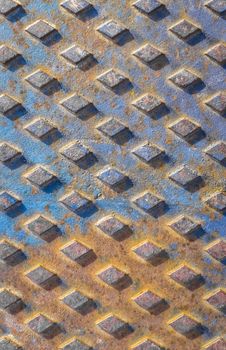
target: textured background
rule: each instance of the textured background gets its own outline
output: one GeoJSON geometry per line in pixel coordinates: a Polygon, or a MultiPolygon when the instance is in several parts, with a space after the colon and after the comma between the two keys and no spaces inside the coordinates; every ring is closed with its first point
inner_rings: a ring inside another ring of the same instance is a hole
{"type": "MultiPolygon", "coordinates": [[[[212,159],[206,152],[207,148],[225,139],[225,98],[222,93],[222,109],[221,114],[204,103],[225,89],[224,66],[226,57],[225,46],[222,50],[222,65],[208,57],[205,52],[225,41],[225,1],[214,1],[224,7],[220,15],[206,6],[207,0],[161,0],[164,7],[149,16],[137,10],[131,0],[89,0],[94,8],[81,16],[68,12],[58,1],[21,0],[22,8],[0,17],[0,44],[8,46],[22,55],[19,60],[1,64],[0,92],[11,96],[23,105],[25,112],[12,115],[1,114],[0,142],[6,142],[23,153],[20,159],[0,163],[0,188],[21,200],[23,204],[0,213],[0,233],[3,240],[22,250],[27,258],[12,267],[6,261],[0,262],[1,287],[20,297],[27,306],[13,316],[1,303],[0,339],[12,339],[24,349],[59,349],[76,338],[96,350],[130,349],[144,340],[149,339],[165,349],[204,349],[222,337],[225,326],[225,293],[221,297],[221,311],[206,301],[209,296],[224,288],[225,267],[222,253],[220,262],[205,251],[224,237],[226,224],[225,215],[225,200],[221,212],[207,205],[206,199],[224,190],[225,162],[225,145],[220,152],[223,160],[212,159]],[[93,152],[97,161],[85,170],[62,155],[59,150],[72,142],[78,141],[93,152]],[[65,109],[59,102],[73,94],[81,95],[96,106],[97,113],[89,118],[82,119],[65,109]],[[61,248],[74,240],[82,243],[95,251],[96,259],[85,267],[70,259],[61,252],[61,248]],[[58,226],[61,234],[49,243],[27,228],[27,223],[38,215],[43,215],[58,226]],[[132,234],[121,241],[107,235],[97,227],[97,222],[111,214],[131,228],[132,234]],[[111,118],[116,119],[129,128],[133,137],[121,145],[99,131],[96,127],[111,118]],[[74,289],[96,301],[96,309],[86,315],[81,314],[62,303],[63,296],[74,289]],[[168,126],[184,117],[202,127],[203,135],[194,143],[189,143],[171,130],[168,126]],[[173,280],[168,274],[185,264],[203,276],[203,283],[192,291],[173,280]],[[51,290],[47,290],[33,283],[26,275],[38,265],[42,265],[59,276],[61,283],[51,290]],[[84,71],[60,55],[73,44],[93,54],[96,59],[96,64],[84,71]],[[156,315],[138,306],[132,299],[147,289],[166,300],[168,308],[156,315]],[[121,291],[103,282],[96,274],[112,265],[128,274],[133,282],[121,291]],[[61,326],[61,333],[49,340],[30,329],[28,322],[41,313],[61,326]],[[99,328],[98,323],[111,314],[130,324],[134,331],[119,340],[99,328]],[[166,260],[154,265],[139,258],[132,250],[147,240],[164,249],[168,255],[166,260]],[[184,165],[197,172],[202,178],[202,186],[188,191],[168,177],[184,165]],[[51,96],[31,86],[25,79],[39,69],[57,79],[60,85],[51,96]],[[133,200],[147,192],[164,199],[168,209],[154,217],[136,206],[133,200]],[[133,150],[147,142],[165,151],[167,157],[156,167],[145,163],[133,154],[133,150]],[[59,129],[58,137],[49,137],[44,141],[31,135],[24,127],[40,116],[53,124],[59,129]],[[95,210],[87,210],[80,216],[63,205],[59,200],[73,190],[95,203],[95,210]],[[98,173],[110,167],[114,168],[130,178],[131,185],[117,192],[98,179],[98,173]],[[183,313],[203,325],[202,334],[192,339],[181,334],[169,325],[183,313]],[[147,115],[133,106],[133,102],[147,93],[159,98],[167,107],[166,114],[147,115]],[[194,240],[187,239],[170,227],[182,215],[187,215],[202,226],[202,234],[194,240]],[[115,93],[96,79],[112,68],[130,80],[129,89],[115,93]],[[32,184],[25,176],[37,165],[42,165],[60,180],[46,189],[32,184]],[[102,35],[96,28],[110,20],[114,20],[125,27],[130,32],[129,39],[118,43],[102,35]],[[158,66],[147,65],[132,54],[146,44],[151,44],[166,56],[165,64],[158,66]],[[44,20],[57,29],[56,41],[51,39],[47,43],[32,36],[25,29],[39,19],[44,20]],[[201,79],[202,83],[190,90],[182,89],[168,79],[184,67],[201,79]],[[182,19],[186,19],[201,30],[192,42],[183,40],[168,30],[182,19]]],[[[224,350],[226,346],[222,341],[218,346],[209,348],[224,350]]],[[[3,7],[12,1],[0,1],[1,13],[3,7]]],[[[159,349],[146,345],[142,350],[159,349]]],[[[9,349],[4,345],[0,343],[0,349],[9,349]]],[[[0,50],[1,63],[3,55],[0,50]]]]}

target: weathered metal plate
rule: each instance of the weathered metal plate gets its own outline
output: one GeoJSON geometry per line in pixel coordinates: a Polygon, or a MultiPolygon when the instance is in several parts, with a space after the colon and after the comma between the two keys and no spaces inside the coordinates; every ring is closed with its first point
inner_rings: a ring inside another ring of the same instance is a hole
{"type": "Polygon", "coordinates": [[[226,344],[224,339],[226,299],[224,280],[226,259],[225,229],[226,225],[225,173],[226,157],[225,130],[226,103],[224,70],[226,62],[225,29],[226,4],[225,0],[69,0],[65,1],[49,0],[0,0],[0,60],[1,68],[0,91],[0,174],[1,178],[0,209],[0,263],[1,279],[0,302],[0,349],[73,350],[157,350],[162,349],[175,350],[226,350],[226,344]]]}

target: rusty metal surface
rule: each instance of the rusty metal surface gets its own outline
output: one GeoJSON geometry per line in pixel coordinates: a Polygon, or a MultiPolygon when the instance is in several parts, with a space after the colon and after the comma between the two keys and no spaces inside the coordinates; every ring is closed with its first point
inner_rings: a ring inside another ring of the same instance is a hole
{"type": "Polygon", "coordinates": [[[0,350],[54,350],[58,349],[71,350],[160,350],[226,350],[226,341],[224,337],[226,304],[225,274],[226,254],[225,230],[226,224],[225,170],[226,158],[225,129],[226,103],[224,68],[226,63],[225,28],[226,2],[222,0],[69,0],[65,1],[49,0],[0,0],[0,235],[0,350]]]}

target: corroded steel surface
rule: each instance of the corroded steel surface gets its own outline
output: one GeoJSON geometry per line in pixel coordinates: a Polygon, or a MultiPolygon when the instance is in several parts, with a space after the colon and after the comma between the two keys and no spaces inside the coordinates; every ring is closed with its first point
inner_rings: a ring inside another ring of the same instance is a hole
{"type": "Polygon", "coordinates": [[[57,349],[72,350],[161,350],[226,350],[226,344],[224,336],[226,304],[225,274],[226,254],[225,230],[226,224],[225,170],[226,158],[225,129],[226,103],[224,70],[226,62],[225,29],[226,4],[225,0],[63,0],[0,0],[0,63],[1,67],[0,90],[0,237],[0,350],[53,350],[57,349]]]}

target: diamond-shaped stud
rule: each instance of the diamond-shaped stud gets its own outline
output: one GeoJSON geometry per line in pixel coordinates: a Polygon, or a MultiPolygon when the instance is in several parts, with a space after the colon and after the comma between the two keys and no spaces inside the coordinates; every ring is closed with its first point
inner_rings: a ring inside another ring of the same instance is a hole
{"type": "Polygon", "coordinates": [[[162,101],[157,97],[149,94],[145,94],[145,95],[140,98],[139,98],[133,102],[132,103],[133,106],[140,110],[144,113],[155,119],[159,119],[158,118],[166,113],[167,108],[164,102],[162,101]]]}
{"type": "Polygon", "coordinates": [[[104,73],[98,77],[97,78],[98,81],[108,88],[114,90],[112,91],[116,91],[119,86],[128,82],[128,78],[117,72],[113,69],[110,70],[104,73]]]}
{"type": "Polygon", "coordinates": [[[77,241],[73,241],[61,248],[61,252],[65,254],[67,257],[73,261],[77,262],[80,265],[84,267],[88,265],[93,262],[96,258],[96,255],[92,249],[77,241]]]}
{"type": "Polygon", "coordinates": [[[61,281],[59,277],[56,274],[41,266],[38,266],[38,267],[31,271],[26,274],[27,277],[35,284],[47,290],[49,290],[53,289],[61,283],[61,281]]]}
{"type": "Polygon", "coordinates": [[[208,343],[207,347],[204,348],[204,350],[224,350],[226,347],[226,341],[222,338],[218,338],[220,339],[215,340],[210,344],[208,343]]]}
{"type": "Polygon", "coordinates": [[[226,114],[226,94],[225,94],[222,92],[220,92],[204,103],[214,111],[223,116],[225,116],[226,114]]]}
{"type": "Polygon", "coordinates": [[[130,131],[128,127],[118,121],[118,120],[111,118],[111,119],[103,123],[96,128],[105,135],[107,136],[117,143],[121,145],[129,141],[133,136],[132,132],[130,131]]]}
{"type": "Polygon", "coordinates": [[[157,146],[147,143],[145,144],[140,146],[133,150],[132,153],[138,157],[141,160],[146,163],[155,167],[162,164],[166,156],[166,154],[164,150],[163,150],[157,146]]]}
{"type": "Polygon", "coordinates": [[[19,312],[26,307],[25,306],[25,305],[21,298],[16,295],[10,291],[6,289],[4,289],[0,291],[0,308],[5,310],[9,313],[11,314],[15,314],[19,312]]]}
{"type": "Polygon", "coordinates": [[[97,110],[95,106],[90,102],[83,97],[75,94],[73,94],[60,102],[60,103],[66,110],[82,119],[85,119],[90,117],[96,114],[97,110]]]}
{"type": "Polygon", "coordinates": [[[55,78],[51,76],[47,73],[42,70],[39,69],[24,79],[32,86],[47,95],[50,95],[59,90],[60,86],[60,85],[56,78],[55,78]]]}
{"type": "Polygon", "coordinates": [[[224,314],[226,314],[226,295],[225,291],[220,289],[206,299],[206,300],[210,305],[218,310],[224,314]]]}
{"type": "Polygon", "coordinates": [[[13,194],[6,191],[4,191],[0,193],[0,211],[7,212],[9,212],[13,210],[21,204],[21,200],[18,198],[13,194]]]}
{"type": "Polygon", "coordinates": [[[70,143],[72,144],[67,145],[60,149],[60,153],[68,159],[78,165],[80,168],[85,169],[89,168],[97,162],[97,159],[93,153],[88,148],[77,142],[70,143]]]}
{"type": "Polygon", "coordinates": [[[187,69],[183,69],[181,70],[170,77],[169,80],[173,83],[180,88],[185,90],[186,91],[191,92],[195,90],[193,89],[202,83],[202,82],[199,76],[198,76],[187,69]]]}
{"type": "Polygon", "coordinates": [[[28,322],[28,325],[31,330],[47,339],[51,339],[58,335],[62,331],[60,325],[55,322],[45,316],[46,315],[39,314],[28,322]]]}
{"type": "Polygon", "coordinates": [[[24,176],[27,180],[31,182],[32,184],[41,188],[45,188],[49,185],[57,180],[56,176],[50,172],[45,168],[42,166],[36,166],[36,167],[27,172],[24,176]]]}
{"type": "Polygon", "coordinates": [[[60,202],[63,204],[70,210],[78,215],[85,215],[93,205],[92,201],[79,194],[78,192],[73,191],[68,194],[60,199],[60,202]]]}
{"type": "Polygon", "coordinates": [[[172,229],[178,233],[183,237],[189,240],[194,240],[201,236],[203,233],[204,235],[204,231],[202,228],[201,224],[184,215],[175,220],[171,223],[169,225],[172,229]]]}
{"type": "Polygon", "coordinates": [[[47,139],[50,135],[54,134],[57,130],[57,128],[51,123],[45,119],[43,118],[39,118],[34,120],[30,123],[28,124],[23,128],[26,130],[35,137],[41,140],[43,140],[47,139]]]}
{"type": "Polygon", "coordinates": [[[25,29],[26,31],[27,32],[37,39],[44,41],[50,36],[56,33],[57,32],[54,26],[53,26],[49,23],[43,20],[38,20],[36,21],[30,25],[25,29]]]}
{"type": "Polygon", "coordinates": [[[181,186],[188,191],[193,192],[194,192],[200,189],[203,185],[203,181],[200,175],[195,171],[186,166],[182,166],[176,171],[170,174],[169,177],[170,179],[180,186],[181,186]]]}
{"type": "Polygon", "coordinates": [[[97,29],[100,33],[111,39],[115,39],[118,35],[122,34],[125,30],[127,30],[124,26],[120,24],[113,20],[111,20],[99,26],[97,29]]]}
{"type": "Polygon", "coordinates": [[[226,264],[226,242],[222,240],[218,240],[220,241],[216,241],[208,247],[207,246],[206,250],[211,257],[212,257],[223,264],[226,264]]]}
{"type": "Polygon", "coordinates": [[[17,247],[6,241],[0,241],[0,260],[2,261],[6,264],[10,266],[14,266],[20,263],[26,259],[26,257],[22,250],[17,247]]]}
{"type": "Polygon", "coordinates": [[[13,49],[6,45],[1,45],[0,48],[0,62],[1,64],[6,66],[10,65],[10,63],[14,62],[17,58],[21,56],[17,51],[13,49]]]}
{"type": "Polygon", "coordinates": [[[22,152],[13,146],[5,142],[2,143],[0,143],[0,161],[6,163],[16,159],[17,158],[21,156],[22,152]]]}
{"type": "Polygon", "coordinates": [[[168,305],[166,301],[162,298],[150,291],[146,291],[133,298],[133,301],[142,308],[144,309],[152,314],[157,315],[164,311],[168,308],[168,305]]]}
{"type": "Polygon", "coordinates": [[[226,14],[226,5],[224,0],[212,0],[207,3],[204,5],[218,15],[223,16],[226,14]]]}
{"type": "Polygon", "coordinates": [[[144,241],[146,242],[143,242],[137,246],[133,248],[133,252],[139,257],[145,261],[149,262],[153,265],[156,266],[162,263],[168,259],[169,258],[167,252],[162,248],[148,241],[144,241]]]}
{"type": "Polygon", "coordinates": [[[96,226],[103,232],[110,237],[111,237],[119,241],[121,241],[129,237],[132,233],[132,231],[130,227],[117,218],[113,216],[108,216],[110,217],[105,217],[99,221],[97,222],[96,226]]]}
{"type": "Polygon", "coordinates": [[[132,183],[130,179],[125,175],[117,170],[113,168],[109,168],[107,169],[102,171],[98,173],[97,178],[103,182],[105,184],[117,192],[121,192],[125,191],[131,187],[132,185],[132,183]]]}
{"type": "Polygon", "coordinates": [[[139,0],[134,3],[133,4],[134,7],[141,12],[147,15],[151,15],[153,13],[157,11],[163,7],[165,7],[163,4],[156,0],[139,0]]]}
{"type": "Polygon", "coordinates": [[[169,275],[174,281],[180,284],[188,289],[192,291],[198,288],[203,285],[205,281],[204,280],[203,276],[199,273],[197,273],[192,269],[185,265],[184,265],[174,270],[176,271],[171,272],[169,275]]]}
{"type": "Polygon", "coordinates": [[[121,339],[128,335],[134,331],[133,329],[128,323],[113,315],[110,315],[105,318],[97,323],[98,327],[102,330],[110,335],[111,335],[117,339],[121,339]]]}
{"type": "Polygon", "coordinates": [[[0,94],[0,113],[4,114],[3,115],[11,117],[12,116],[17,116],[23,108],[20,102],[17,101],[17,100],[6,94],[2,94],[1,96],[0,94]]]}
{"type": "Polygon", "coordinates": [[[189,21],[184,19],[183,19],[171,27],[170,28],[169,30],[181,39],[187,41],[188,41],[195,36],[201,32],[200,28],[199,28],[189,21]]]}
{"type": "Polygon", "coordinates": [[[92,350],[94,349],[83,342],[77,339],[74,340],[66,345],[60,348],[62,350],[92,350]]]}
{"type": "Polygon", "coordinates": [[[201,335],[204,331],[204,327],[198,322],[192,318],[186,315],[182,315],[175,319],[174,321],[170,322],[170,326],[177,332],[185,336],[190,339],[192,339],[196,338],[201,335]]]}
{"type": "Polygon", "coordinates": [[[85,71],[86,70],[90,69],[96,62],[96,61],[93,55],[84,49],[83,49],[78,46],[74,45],[69,48],[61,53],[61,56],[68,60],[71,63],[76,66],[80,69],[85,71]]]}
{"type": "Polygon", "coordinates": [[[16,11],[20,8],[21,8],[21,5],[17,2],[13,0],[0,0],[0,14],[1,14],[7,17],[16,11]]]}
{"type": "Polygon", "coordinates": [[[205,135],[205,134],[199,125],[188,119],[184,118],[178,120],[169,126],[169,129],[176,133],[177,135],[187,141],[187,142],[192,144],[197,142],[202,139],[205,135]]]}
{"type": "Polygon", "coordinates": [[[84,0],[66,0],[61,3],[61,5],[64,9],[68,11],[72,14],[79,17],[79,16],[84,14],[92,9],[93,7],[88,1],[84,0]]]}
{"type": "Polygon", "coordinates": [[[90,298],[82,294],[82,293],[78,291],[74,291],[69,294],[63,297],[62,300],[67,306],[76,311],[82,315],[85,315],[89,313],[95,309],[96,307],[96,303],[90,298]]]}
{"type": "Polygon", "coordinates": [[[225,213],[226,211],[226,195],[222,192],[218,192],[213,195],[206,200],[206,204],[210,207],[217,211],[221,213],[225,213]]]}
{"type": "Polygon", "coordinates": [[[9,337],[5,337],[0,339],[0,349],[3,350],[23,350],[23,348],[17,343],[10,338],[9,337]]]}
{"type": "Polygon", "coordinates": [[[167,206],[164,200],[156,196],[149,192],[148,192],[141,196],[140,196],[133,201],[135,205],[136,205],[141,209],[150,215],[156,218],[164,214],[167,208],[167,206]]]}
{"type": "Polygon", "coordinates": [[[60,231],[56,224],[44,216],[43,215],[39,215],[34,218],[28,223],[26,225],[29,231],[36,235],[42,239],[48,242],[52,241],[60,235],[60,231]]]}
{"type": "Polygon", "coordinates": [[[147,339],[145,340],[138,343],[140,344],[136,344],[136,345],[132,347],[132,350],[163,350],[165,349],[158,344],[151,340],[147,339]]]}
{"type": "Polygon", "coordinates": [[[98,277],[104,282],[110,286],[118,290],[122,290],[126,288],[131,285],[132,281],[128,274],[124,272],[113,266],[109,266],[109,267],[98,273],[98,277]]]}
{"type": "Polygon", "coordinates": [[[226,143],[220,141],[214,144],[209,146],[205,151],[210,157],[217,161],[221,164],[225,166],[226,164],[226,143]]]}
{"type": "Polygon", "coordinates": [[[222,43],[219,43],[208,50],[205,54],[207,56],[212,60],[221,65],[224,65],[226,62],[226,45],[222,43]]]}
{"type": "Polygon", "coordinates": [[[137,50],[133,52],[133,55],[139,59],[142,62],[151,67],[156,68],[160,68],[164,65],[164,61],[166,62],[167,60],[165,56],[162,52],[151,45],[150,44],[146,44],[137,50]]]}

